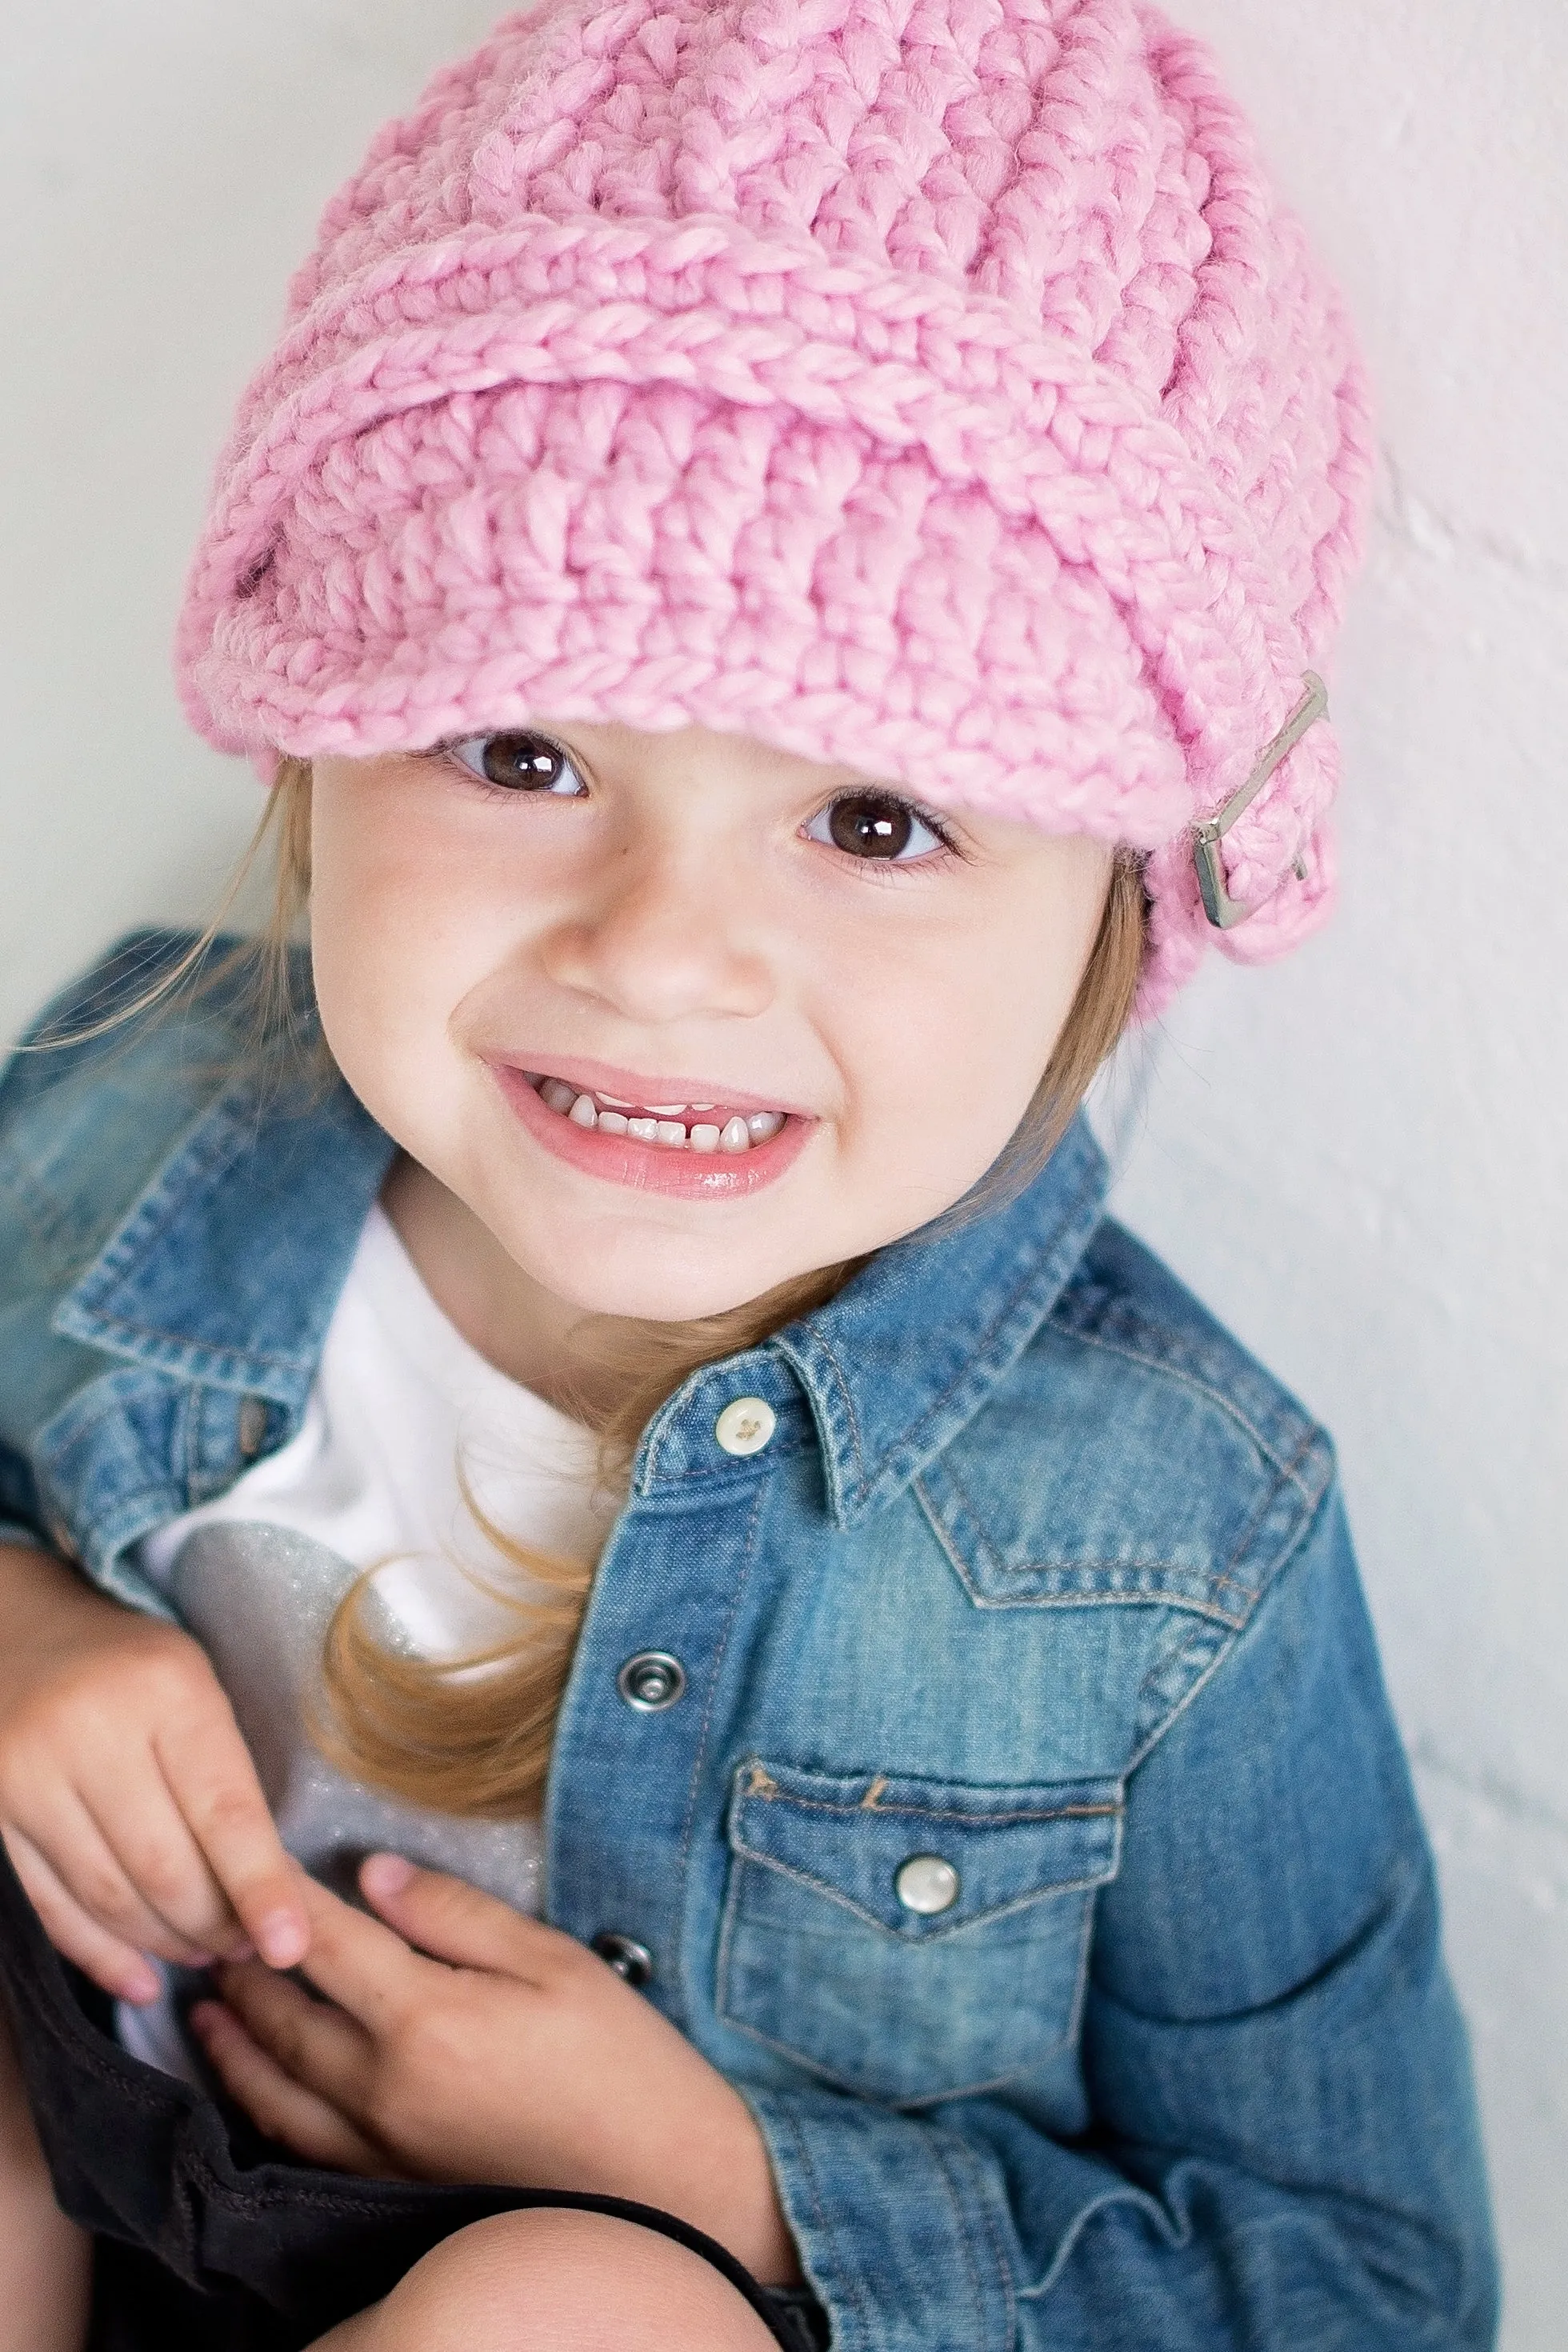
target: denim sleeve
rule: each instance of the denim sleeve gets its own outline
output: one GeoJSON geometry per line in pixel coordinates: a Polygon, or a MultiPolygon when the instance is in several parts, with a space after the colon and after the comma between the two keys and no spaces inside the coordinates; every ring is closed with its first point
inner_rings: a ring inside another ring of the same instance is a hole
{"type": "Polygon", "coordinates": [[[1481,2352],[1496,2338],[1497,2273],[1466,2034],[1442,1961],[1433,1864],[1384,1685],[1337,1486],[1225,1660],[1130,1775],[1123,1865],[1100,1900],[1081,2044],[1093,2125],[1071,2145],[1049,2139],[997,2100],[957,2102],[929,2120],[820,2093],[751,2092],[805,2263],[833,2315],[835,2352],[1481,2352]]]}
{"type": "Polygon", "coordinates": [[[46,1550],[50,1549],[41,1534],[26,1523],[0,1518],[0,1545],[9,1545],[16,1548],[46,1550]]]}

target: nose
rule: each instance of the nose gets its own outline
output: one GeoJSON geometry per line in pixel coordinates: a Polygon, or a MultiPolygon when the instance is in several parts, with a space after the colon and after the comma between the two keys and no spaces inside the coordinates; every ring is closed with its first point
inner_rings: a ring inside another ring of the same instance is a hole
{"type": "Polygon", "coordinates": [[[721,857],[679,853],[670,845],[626,845],[595,877],[591,892],[553,927],[542,946],[545,971],[558,985],[595,999],[628,1019],[659,1024],[696,1016],[756,1016],[767,1008],[773,997],[773,980],[761,946],[746,936],[749,928],[732,863],[721,857]]]}

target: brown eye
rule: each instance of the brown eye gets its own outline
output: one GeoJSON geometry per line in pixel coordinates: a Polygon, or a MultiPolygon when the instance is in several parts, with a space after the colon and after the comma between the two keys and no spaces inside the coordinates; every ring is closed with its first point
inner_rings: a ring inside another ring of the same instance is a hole
{"type": "Polygon", "coordinates": [[[514,792],[579,797],[586,791],[566,753],[548,739],[530,730],[512,730],[468,738],[450,747],[451,752],[472,774],[492,785],[514,792]]]}
{"type": "Polygon", "coordinates": [[[805,829],[808,838],[828,843],[853,857],[909,863],[943,846],[941,837],[911,804],[892,794],[857,791],[837,796],[805,829]]]}

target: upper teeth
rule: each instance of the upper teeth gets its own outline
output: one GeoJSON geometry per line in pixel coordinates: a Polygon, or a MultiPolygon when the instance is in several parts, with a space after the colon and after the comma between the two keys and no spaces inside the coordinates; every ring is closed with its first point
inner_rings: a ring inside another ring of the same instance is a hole
{"type": "Polygon", "coordinates": [[[628,1116],[636,1108],[623,1099],[577,1089],[563,1079],[528,1075],[547,1106],[581,1127],[629,1136],[632,1139],[700,1151],[742,1152],[770,1139],[784,1127],[785,1114],[773,1110],[731,1116],[722,1126],[698,1120],[688,1126],[683,1118],[688,1111],[709,1111],[717,1107],[713,1103],[647,1105],[639,1115],[628,1116]]]}

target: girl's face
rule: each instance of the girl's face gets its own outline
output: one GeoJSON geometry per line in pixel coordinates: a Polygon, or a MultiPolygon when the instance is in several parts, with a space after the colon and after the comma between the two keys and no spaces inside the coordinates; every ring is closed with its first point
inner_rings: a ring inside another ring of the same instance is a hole
{"type": "Polygon", "coordinates": [[[876,1249],[956,1202],[994,1160],[1019,1120],[1060,1032],[1098,929],[1112,860],[1106,845],[990,818],[939,816],[855,773],[697,726],[662,733],[540,718],[537,730],[473,738],[444,751],[313,762],[311,933],[317,991],[327,1039],[352,1088],[404,1150],[478,1218],[529,1280],[573,1308],[661,1320],[705,1316],[748,1302],[789,1277],[876,1249]]]}

